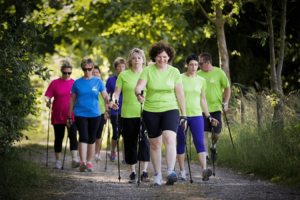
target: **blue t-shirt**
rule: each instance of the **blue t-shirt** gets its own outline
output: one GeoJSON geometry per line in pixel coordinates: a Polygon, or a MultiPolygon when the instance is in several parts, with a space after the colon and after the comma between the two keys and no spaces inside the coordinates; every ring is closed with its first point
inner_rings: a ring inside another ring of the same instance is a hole
{"type": "Polygon", "coordinates": [[[71,91],[73,93],[77,95],[77,98],[74,107],[74,114],[75,116],[88,117],[96,117],[101,115],[101,112],[100,107],[98,101],[98,96],[99,92],[106,90],[105,86],[101,79],[97,78],[98,77],[94,77],[86,81],[84,78],[80,78],[76,80],[73,84],[71,91]]]}
{"type": "MultiPolygon", "coordinates": [[[[110,96],[111,98],[113,94],[115,89],[117,78],[117,76],[112,76],[108,78],[106,83],[107,93],[111,95],[110,96]]],[[[119,104],[118,115],[121,115],[122,99],[122,92],[119,97],[119,102],[118,100],[119,104]]],[[[111,115],[116,115],[116,111],[113,109],[111,109],[110,112],[111,115]]]]}

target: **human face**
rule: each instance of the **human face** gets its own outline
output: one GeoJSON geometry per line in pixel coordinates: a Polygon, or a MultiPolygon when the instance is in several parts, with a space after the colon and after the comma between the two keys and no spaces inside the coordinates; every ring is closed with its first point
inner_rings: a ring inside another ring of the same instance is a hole
{"type": "Polygon", "coordinates": [[[164,51],[162,52],[155,57],[156,65],[159,67],[166,67],[168,63],[169,58],[170,58],[166,52],[164,51]]]}
{"type": "Polygon", "coordinates": [[[188,67],[188,73],[191,74],[196,74],[198,67],[198,61],[194,60],[191,60],[188,64],[187,69],[188,67]]]}
{"type": "Polygon", "coordinates": [[[201,56],[199,59],[199,65],[201,70],[207,72],[208,72],[209,66],[209,62],[205,62],[203,58],[201,56]]]}
{"type": "Polygon", "coordinates": [[[131,63],[133,67],[140,68],[143,66],[144,62],[143,58],[140,54],[136,53],[134,53],[133,57],[132,55],[131,63]]]}
{"type": "Polygon", "coordinates": [[[115,69],[116,71],[116,75],[118,76],[121,72],[125,70],[126,67],[125,64],[121,63],[120,64],[119,63],[115,69]]]}
{"type": "Polygon", "coordinates": [[[62,70],[62,79],[65,80],[69,80],[70,78],[71,72],[72,74],[72,69],[70,68],[66,68],[62,70]]]}
{"type": "Polygon", "coordinates": [[[83,67],[82,68],[83,72],[84,70],[84,75],[85,77],[89,77],[92,76],[93,70],[93,65],[92,64],[88,64],[83,67]]]}
{"type": "Polygon", "coordinates": [[[93,71],[92,75],[93,73],[93,76],[100,78],[101,78],[101,74],[98,69],[95,69],[94,67],[93,71]]]}

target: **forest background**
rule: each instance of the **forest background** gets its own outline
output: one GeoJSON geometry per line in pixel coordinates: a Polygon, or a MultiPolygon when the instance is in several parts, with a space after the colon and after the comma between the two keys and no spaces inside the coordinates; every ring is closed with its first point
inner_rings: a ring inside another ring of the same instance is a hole
{"type": "MultiPolygon", "coordinates": [[[[300,182],[299,165],[300,151],[299,86],[300,80],[299,37],[300,33],[299,12],[300,5],[298,0],[210,0],[168,0],[164,1],[156,0],[43,0],[0,0],[1,17],[0,22],[0,152],[1,159],[9,160],[15,150],[14,146],[27,139],[38,141],[45,141],[47,136],[49,111],[45,106],[43,97],[45,90],[52,80],[60,77],[59,63],[62,58],[69,58],[75,67],[72,74],[73,80],[83,75],[80,66],[81,60],[85,57],[91,57],[101,69],[103,81],[114,74],[113,62],[118,56],[126,59],[130,49],[137,47],[143,49],[148,59],[148,51],[151,45],[159,41],[164,41],[174,47],[176,56],[172,64],[184,73],[185,59],[187,55],[205,52],[211,53],[214,66],[222,67],[231,82],[232,91],[229,116],[234,142],[238,155],[233,152],[226,125],[223,129],[224,135],[220,142],[220,164],[243,168],[245,173],[257,172],[273,180],[285,180],[294,183],[300,182]],[[272,68],[270,38],[274,40],[275,66],[279,66],[282,43],[283,2],[286,2],[286,24],[284,35],[284,48],[282,70],[279,75],[282,81],[283,96],[278,96],[271,86],[272,68]],[[284,103],[282,128],[274,128],[273,114],[278,102],[284,103]],[[271,4],[274,36],[271,37],[268,19],[268,9],[271,4]],[[258,115],[262,111],[261,120],[258,115]]],[[[54,133],[51,125],[50,132],[54,133]]]]}

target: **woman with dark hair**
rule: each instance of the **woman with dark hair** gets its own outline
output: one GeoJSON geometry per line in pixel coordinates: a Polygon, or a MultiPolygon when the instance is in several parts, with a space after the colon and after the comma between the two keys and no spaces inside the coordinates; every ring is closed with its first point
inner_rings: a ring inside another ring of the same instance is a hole
{"type": "Polygon", "coordinates": [[[67,124],[69,127],[71,123],[72,125],[71,116],[74,109],[75,121],[76,125],[78,129],[79,135],[79,153],[81,161],[80,164],[79,169],[82,173],[87,170],[90,171],[94,171],[93,166],[91,162],[92,160],[95,148],[96,132],[100,123],[101,119],[101,113],[98,101],[98,96],[99,92],[100,92],[106,104],[108,104],[110,99],[108,95],[104,84],[101,79],[94,77],[92,73],[94,66],[94,61],[90,58],[86,58],[82,60],[81,67],[84,72],[84,76],[76,80],[73,85],[71,91],[72,94],[69,105],[69,118],[67,124]]]}
{"type": "MultiPolygon", "coordinates": [[[[196,148],[199,161],[202,168],[202,180],[207,182],[212,174],[212,170],[210,168],[206,168],[206,155],[204,141],[204,120],[202,114],[203,110],[206,118],[210,119],[211,123],[214,125],[219,122],[211,117],[210,116],[207,106],[205,95],[206,83],[205,79],[196,75],[199,63],[199,59],[197,55],[193,54],[187,57],[186,62],[187,72],[181,74],[184,93],[185,99],[186,112],[187,120],[187,126],[190,127],[193,137],[194,144],[196,148]]],[[[179,125],[177,135],[177,156],[180,168],[180,174],[179,178],[186,181],[186,172],[184,169],[185,142],[187,131],[183,131],[182,125],[179,125]]]]}
{"type": "MultiPolygon", "coordinates": [[[[142,123],[142,130],[140,130],[141,104],[137,100],[134,91],[138,80],[145,66],[146,62],[145,56],[142,50],[137,48],[133,48],[128,55],[127,65],[130,69],[120,73],[119,77],[118,77],[114,94],[114,99],[118,99],[122,91],[123,97],[123,102],[121,115],[123,123],[123,130],[122,130],[124,142],[125,154],[125,160],[128,165],[130,169],[129,182],[134,184],[136,181],[136,177],[135,166],[138,160],[141,162],[143,171],[141,177],[141,181],[148,182],[150,181],[147,171],[148,162],[150,161],[149,147],[149,143],[148,139],[145,134],[141,134],[141,131],[144,132],[145,128],[142,123]],[[138,139],[139,133],[142,138],[140,143],[139,152],[137,150],[138,139]]],[[[117,110],[118,105],[114,103],[113,108],[117,110]]]]}
{"type": "Polygon", "coordinates": [[[150,151],[151,159],[155,172],[153,183],[155,185],[162,185],[161,164],[161,147],[163,141],[166,149],[167,169],[167,178],[166,185],[173,185],[178,179],[177,174],[173,171],[176,160],[176,135],[179,122],[183,124],[184,131],[186,126],[185,107],[185,101],[181,77],[178,69],[169,65],[175,55],[174,49],[169,45],[163,42],[159,42],[152,46],[149,52],[149,55],[151,59],[155,64],[149,66],[144,69],[139,79],[135,89],[135,93],[140,103],[145,101],[144,106],[143,116],[150,143],[150,151]],[[146,98],[139,93],[146,87],[147,89],[147,93],[146,98]],[[182,114],[181,119],[179,116],[178,103],[182,114]]]}
{"type": "MultiPolygon", "coordinates": [[[[68,59],[63,59],[61,66],[62,77],[52,81],[47,90],[45,94],[46,104],[50,109],[51,102],[50,98],[54,97],[51,116],[51,124],[53,125],[54,129],[55,138],[54,142],[55,158],[56,156],[55,168],[61,168],[62,166],[60,160],[60,156],[62,149],[62,144],[64,136],[66,124],[69,114],[69,101],[71,97],[70,91],[72,87],[74,80],[70,78],[72,71],[73,66],[68,59]]],[[[74,168],[79,167],[79,161],[77,158],[77,150],[78,146],[77,137],[77,128],[74,123],[70,128],[68,136],[70,139],[70,148],[72,155],[72,167],[74,168]]],[[[74,121],[74,113],[71,113],[72,121],[74,121]]]]}

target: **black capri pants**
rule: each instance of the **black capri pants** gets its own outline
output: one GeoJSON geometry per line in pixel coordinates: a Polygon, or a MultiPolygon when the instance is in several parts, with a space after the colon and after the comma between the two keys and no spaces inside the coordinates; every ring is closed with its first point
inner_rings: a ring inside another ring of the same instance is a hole
{"type": "Polygon", "coordinates": [[[100,123],[96,133],[96,139],[101,139],[104,126],[105,125],[107,120],[104,118],[105,114],[102,114],[101,117],[100,123]]]}
{"type": "Polygon", "coordinates": [[[137,160],[142,161],[150,161],[150,147],[148,139],[145,134],[145,127],[143,122],[142,124],[142,132],[141,136],[140,149],[139,147],[140,152],[139,153],[137,149],[138,147],[138,136],[140,133],[140,118],[122,118],[123,124],[123,134],[125,153],[125,160],[127,164],[132,165],[137,163],[137,160]],[[139,157],[137,156],[140,155],[139,157]]]}
{"type": "Polygon", "coordinates": [[[161,136],[163,131],[168,130],[175,132],[175,134],[177,133],[179,122],[179,113],[178,109],[173,109],[175,110],[171,110],[162,112],[149,112],[144,110],[143,113],[143,117],[148,134],[149,139],[150,138],[156,138],[160,136],[161,136]]]}
{"type": "Polygon", "coordinates": [[[212,131],[217,134],[220,134],[222,126],[222,122],[221,113],[222,115],[221,111],[215,111],[217,112],[212,112],[211,111],[210,116],[218,120],[219,123],[218,124],[216,127],[213,127],[209,121],[209,119],[205,117],[205,115],[203,112],[204,124],[204,131],[208,132],[212,132],[212,131]]]}
{"type": "MultiPolygon", "coordinates": [[[[62,144],[65,132],[65,130],[66,124],[53,124],[55,137],[54,142],[54,147],[55,153],[60,153],[62,150],[62,144]]],[[[70,140],[70,150],[76,150],[78,149],[77,134],[77,128],[75,123],[73,123],[70,128],[70,130],[68,136],[70,140]]]]}
{"type": "Polygon", "coordinates": [[[122,136],[122,120],[120,115],[118,115],[118,129],[119,133],[118,134],[116,129],[117,126],[116,121],[116,117],[117,119],[116,115],[111,115],[110,118],[111,118],[111,122],[113,130],[113,134],[112,138],[113,140],[117,140],[120,136],[121,134],[122,136]],[[117,133],[118,135],[117,137],[117,133]]]}
{"type": "Polygon", "coordinates": [[[79,136],[79,142],[91,144],[95,143],[96,137],[96,132],[99,126],[101,120],[101,116],[88,118],[88,117],[75,116],[75,120],[77,128],[78,128],[79,136]]]}

